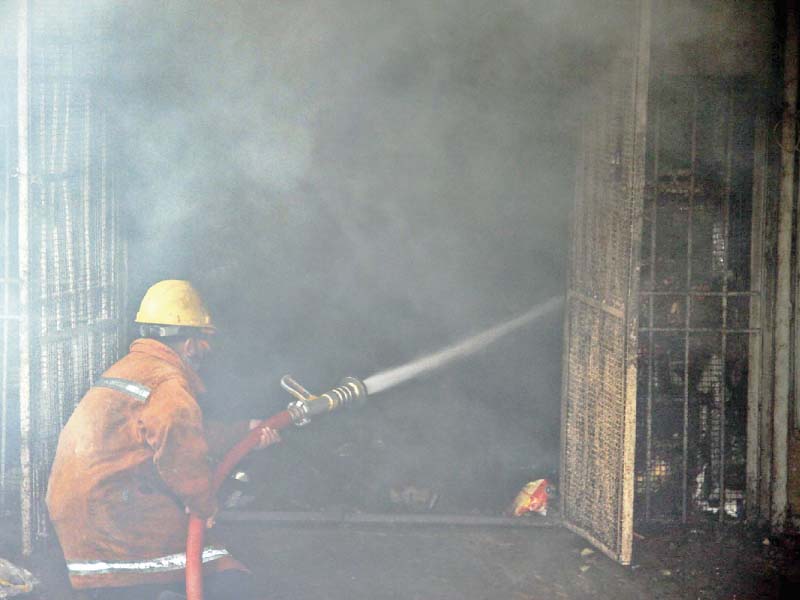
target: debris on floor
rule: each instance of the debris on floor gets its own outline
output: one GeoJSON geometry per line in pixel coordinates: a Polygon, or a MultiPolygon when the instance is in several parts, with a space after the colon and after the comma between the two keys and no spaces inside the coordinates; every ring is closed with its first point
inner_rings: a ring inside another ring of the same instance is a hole
{"type": "Polygon", "coordinates": [[[634,548],[634,559],[638,576],[651,581],[654,590],[658,590],[658,598],[686,597],[707,600],[722,598],[787,598],[800,597],[800,553],[795,545],[796,534],[789,532],[779,538],[772,538],[760,530],[737,524],[720,525],[709,523],[685,527],[652,526],[634,548]]]}
{"type": "Polygon", "coordinates": [[[526,513],[534,513],[547,516],[548,499],[552,492],[552,487],[546,479],[538,479],[527,483],[518,494],[514,500],[509,513],[515,516],[520,516],[526,513]]]}
{"type": "Polygon", "coordinates": [[[38,582],[34,576],[28,571],[4,559],[0,558],[0,599],[9,598],[29,593],[33,591],[38,582]]]}
{"type": "Polygon", "coordinates": [[[414,512],[427,511],[431,511],[435,508],[440,494],[429,488],[416,486],[411,484],[393,486],[390,490],[390,502],[395,506],[399,508],[404,508],[414,512]]]}

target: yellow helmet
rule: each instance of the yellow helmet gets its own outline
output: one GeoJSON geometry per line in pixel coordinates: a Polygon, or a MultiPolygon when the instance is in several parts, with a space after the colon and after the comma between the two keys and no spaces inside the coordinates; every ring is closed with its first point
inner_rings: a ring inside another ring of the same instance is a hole
{"type": "MultiPolygon", "coordinates": [[[[147,325],[155,325],[200,328],[206,333],[212,333],[214,329],[210,314],[198,293],[189,281],[182,280],[163,280],[150,287],[143,298],[136,316],[135,322],[147,325]]],[[[174,335],[174,329],[170,327],[169,331],[165,330],[164,335],[174,335]]]]}

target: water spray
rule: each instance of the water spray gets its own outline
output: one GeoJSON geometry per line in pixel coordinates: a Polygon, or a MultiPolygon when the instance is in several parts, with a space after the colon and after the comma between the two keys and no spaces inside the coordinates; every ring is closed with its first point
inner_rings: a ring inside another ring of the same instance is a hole
{"type": "Polygon", "coordinates": [[[364,380],[364,385],[368,394],[373,395],[415,378],[479,351],[504,336],[542,317],[560,307],[563,302],[563,297],[554,297],[536,306],[527,312],[513,319],[454,344],[440,351],[424,356],[404,365],[386,370],[371,376],[364,380]]]}
{"type": "MultiPolygon", "coordinates": [[[[282,430],[292,425],[300,427],[306,425],[315,417],[344,408],[359,408],[365,405],[368,396],[376,394],[481,350],[495,341],[553,311],[561,305],[563,298],[557,297],[538,305],[526,313],[507,322],[466,339],[438,352],[424,356],[407,364],[375,374],[362,381],[354,377],[345,377],[340,385],[318,396],[311,394],[288,374],[281,379],[281,386],[295,398],[285,409],[259,424],[225,456],[215,470],[211,488],[216,492],[239,461],[260,445],[262,429],[282,430]]],[[[190,515],[187,540],[186,584],[187,600],[203,600],[202,564],[202,554],[205,529],[205,521],[196,515],[190,515]]]]}

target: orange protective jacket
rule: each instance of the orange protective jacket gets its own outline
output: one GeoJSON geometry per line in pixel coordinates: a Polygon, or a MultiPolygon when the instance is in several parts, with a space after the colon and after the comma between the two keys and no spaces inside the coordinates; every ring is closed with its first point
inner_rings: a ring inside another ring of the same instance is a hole
{"type": "MultiPolygon", "coordinates": [[[[205,390],[198,376],[171,348],[153,339],[138,339],[131,345],[130,353],[107,370],[103,377],[134,382],[150,390],[147,399],[109,387],[92,387],[82,399],[62,431],[48,485],[47,506],[64,554],[73,588],[85,588],[135,585],[179,580],[184,577],[187,522],[186,508],[206,519],[216,512],[216,500],[210,488],[212,470],[209,446],[220,455],[247,431],[247,423],[226,426],[204,422],[196,397],[205,390]]],[[[221,546],[207,546],[203,555],[206,571],[217,571],[243,567],[221,546]]]]}

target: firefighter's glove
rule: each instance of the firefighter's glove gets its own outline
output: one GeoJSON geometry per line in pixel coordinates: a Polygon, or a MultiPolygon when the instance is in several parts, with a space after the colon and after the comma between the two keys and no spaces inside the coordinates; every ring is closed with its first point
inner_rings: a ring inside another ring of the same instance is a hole
{"type": "MultiPolygon", "coordinates": [[[[213,528],[216,523],[216,510],[215,513],[211,516],[206,519],[205,523],[206,529],[210,529],[213,528]]],[[[189,507],[185,507],[185,511],[186,515],[191,514],[191,509],[190,511],[189,507]]]]}
{"type": "Polygon", "coordinates": [[[262,449],[281,441],[281,438],[277,430],[267,427],[261,426],[261,421],[253,420],[250,423],[250,430],[260,428],[260,440],[258,448],[262,449]]]}

